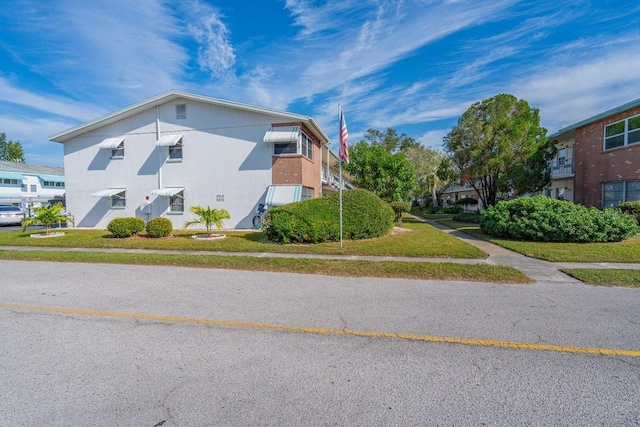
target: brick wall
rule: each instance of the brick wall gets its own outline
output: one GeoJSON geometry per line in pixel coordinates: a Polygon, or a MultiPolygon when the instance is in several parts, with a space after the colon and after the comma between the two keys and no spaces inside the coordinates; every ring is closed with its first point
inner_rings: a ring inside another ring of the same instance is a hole
{"type": "Polygon", "coordinates": [[[575,202],[590,206],[601,207],[602,199],[602,183],[608,182],[640,180],[640,143],[604,151],[603,147],[604,141],[604,126],[640,114],[640,107],[636,107],[625,112],[614,115],[600,121],[592,123],[577,129],[575,139],[575,202]]]}
{"type": "Polygon", "coordinates": [[[299,154],[285,154],[272,157],[272,182],[274,185],[283,184],[300,184],[306,187],[313,188],[313,197],[319,197],[320,193],[321,177],[320,165],[322,161],[319,141],[314,137],[312,133],[303,127],[304,132],[314,140],[313,157],[311,160],[304,156],[299,154]]]}

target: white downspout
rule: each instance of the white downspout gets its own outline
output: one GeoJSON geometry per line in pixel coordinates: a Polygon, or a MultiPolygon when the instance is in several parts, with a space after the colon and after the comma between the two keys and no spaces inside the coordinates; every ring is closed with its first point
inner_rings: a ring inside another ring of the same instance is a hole
{"type": "MultiPolygon", "coordinates": [[[[157,147],[153,148],[157,151],[158,159],[158,188],[162,188],[162,158],[161,151],[163,150],[158,150],[157,147]]],[[[156,141],[160,139],[160,127],[159,110],[159,106],[156,106],[156,141]]],[[[149,218],[150,219],[151,214],[152,209],[150,209],[149,218]]]]}

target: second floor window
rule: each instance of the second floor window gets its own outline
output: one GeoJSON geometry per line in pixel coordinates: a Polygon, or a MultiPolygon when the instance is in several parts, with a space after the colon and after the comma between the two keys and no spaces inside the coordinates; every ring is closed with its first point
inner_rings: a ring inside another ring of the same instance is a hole
{"type": "Polygon", "coordinates": [[[170,146],[169,147],[169,159],[182,159],[183,157],[183,150],[182,139],[175,144],[176,145],[170,146]]]}
{"type": "Polygon", "coordinates": [[[116,159],[120,158],[124,158],[124,142],[122,142],[116,147],[111,150],[111,158],[116,158],[116,159]]]}
{"type": "Polygon", "coordinates": [[[640,141],[640,115],[631,117],[621,121],[605,126],[604,145],[604,149],[606,150],[632,144],[639,143],[640,141]]]}

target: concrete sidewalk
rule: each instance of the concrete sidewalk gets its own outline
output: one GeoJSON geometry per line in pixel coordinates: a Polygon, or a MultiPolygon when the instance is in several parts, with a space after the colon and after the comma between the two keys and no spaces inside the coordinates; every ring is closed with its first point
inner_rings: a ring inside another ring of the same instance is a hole
{"type": "Polygon", "coordinates": [[[430,258],[416,257],[373,256],[276,253],[202,251],[162,250],[113,248],[71,248],[49,247],[13,246],[0,246],[0,250],[27,251],[68,251],[72,252],[149,253],[176,254],[206,256],[241,256],[258,257],[334,259],[372,261],[394,261],[440,263],[453,263],[473,265],[483,264],[507,266],[515,268],[521,271],[533,280],[543,281],[577,283],[581,282],[561,272],[561,268],[619,269],[635,269],[640,270],[640,263],[585,263],[563,262],[555,263],[528,257],[457,230],[445,226],[436,221],[413,217],[418,220],[426,223],[446,233],[480,249],[489,255],[487,259],[430,258]]]}

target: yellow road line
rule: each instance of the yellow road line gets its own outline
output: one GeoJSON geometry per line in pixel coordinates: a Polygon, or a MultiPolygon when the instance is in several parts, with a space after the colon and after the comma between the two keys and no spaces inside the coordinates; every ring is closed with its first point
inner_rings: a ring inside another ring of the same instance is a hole
{"type": "Polygon", "coordinates": [[[146,314],[76,309],[8,304],[0,304],[0,308],[8,309],[70,314],[139,319],[169,322],[191,323],[231,327],[235,327],[317,334],[353,336],[375,338],[400,339],[414,341],[450,343],[479,346],[525,349],[533,350],[605,355],[631,357],[640,357],[640,351],[602,348],[594,348],[548,344],[542,344],[453,337],[409,334],[386,332],[332,329],[312,327],[288,326],[260,323],[170,316],[146,314]]]}

